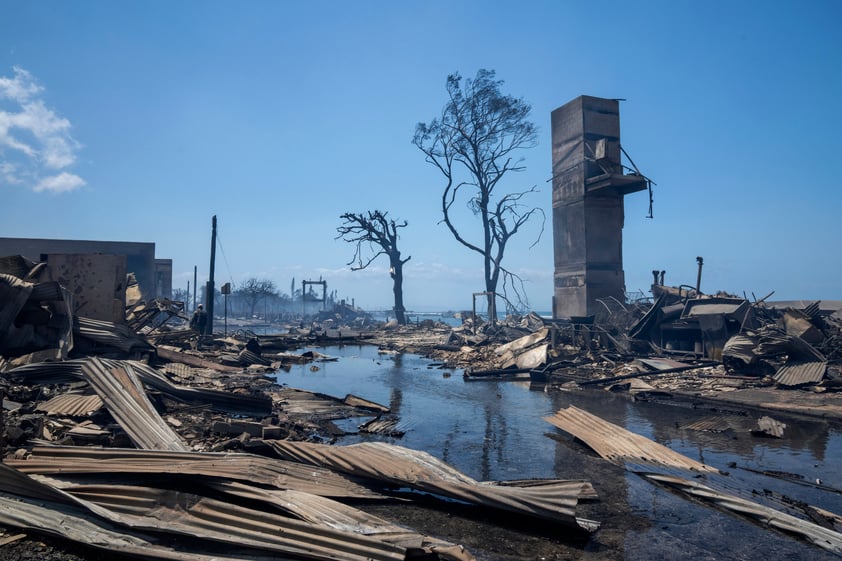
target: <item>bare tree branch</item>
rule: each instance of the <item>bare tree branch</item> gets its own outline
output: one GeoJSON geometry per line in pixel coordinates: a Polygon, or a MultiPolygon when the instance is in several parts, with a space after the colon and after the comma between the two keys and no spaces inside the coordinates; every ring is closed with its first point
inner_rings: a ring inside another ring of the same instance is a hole
{"type": "Polygon", "coordinates": [[[347,264],[355,271],[365,269],[381,255],[388,255],[390,262],[390,275],[393,280],[393,290],[395,298],[395,312],[398,322],[402,324],[406,323],[405,312],[403,301],[402,285],[403,275],[402,270],[403,266],[412,256],[402,259],[398,244],[399,235],[398,230],[408,225],[407,220],[399,221],[387,218],[388,213],[376,210],[365,213],[344,213],[339,217],[344,221],[337,229],[337,238],[356,245],[352,259],[347,264]]]}
{"type": "MultiPolygon", "coordinates": [[[[531,108],[524,100],[501,94],[500,87],[504,82],[496,80],[494,71],[480,69],[475,78],[463,80],[458,73],[448,76],[446,86],[448,101],[443,108],[440,116],[429,123],[417,123],[413,142],[425,155],[425,160],[440,170],[446,181],[441,197],[442,220],[459,243],[483,256],[486,292],[496,293],[500,274],[504,276],[503,291],[515,283],[505,281],[514,277],[501,266],[508,242],[523,226],[538,214],[542,217],[538,241],[543,233],[546,216],[541,208],[527,208],[520,204],[525,195],[536,192],[537,188],[496,196],[495,191],[506,174],[523,171],[522,159],[513,155],[520,150],[534,147],[537,143],[537,128],[528,119],[531,108]],[[454,204],[462,199],[481,224],[481,237],[476,241],[467,235],[469,229],[457,224],[454,204]]],[[[489,296],[489,311],[494,311],[493,296],[489,296]]]]}

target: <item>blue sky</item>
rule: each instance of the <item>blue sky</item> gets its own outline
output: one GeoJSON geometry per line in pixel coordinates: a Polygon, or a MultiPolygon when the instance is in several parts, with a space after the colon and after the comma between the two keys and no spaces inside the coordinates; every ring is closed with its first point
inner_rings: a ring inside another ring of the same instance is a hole
{"type": "Polygon", "coordinates": [[[340,213],[380,209],[409,222],[401,238],[403,253],[412,257],[405,270],[405,302],[410,310],[471,308],[471,293],[483,289],[480,257],[459,245],[439,222],[442,179],[410,142],[416,123],[437,117],[445,100],[445,79],[453,71],[472,77],[479,68],[495,69],[506,93],[525,99],[540,130],[538,146],[525,153],[527,171],[509,178],[510,190],[539,187],[531,201],[549,217],[541,241],[531,249],[538,226],[511,243],[506,264],[526,279],[531,308],[548,311],[552,294],[552,256],[550,111],[581,94],[621,99],[622,143],[641,170],[656,182],[654,219],[646,219],[648,199],[645,192],[626,197],[624,261],[628,291],[648,290],[652,269],[665,269],[667,284],[696,284],[696,256],[704,256],[703,290],[762,296],[774,290],[776,299],[841,299],[842,183],[837,167],[842,148],[842,2],[588,2],[581,1],[278,2],[31,2],[0,0],[0,236],[153,241],[159,256],[174,259],[174,286],[185,288],[197,264],[201,283],[207,275],[211,216],[219,217],[218,283],[266,277],[288,292],[291,280],[326,278],[329,289],[370,308],[391,306],[391,285],[385,260],[360,273],[348,270],[353,247],[335,238],[340,213]]]}

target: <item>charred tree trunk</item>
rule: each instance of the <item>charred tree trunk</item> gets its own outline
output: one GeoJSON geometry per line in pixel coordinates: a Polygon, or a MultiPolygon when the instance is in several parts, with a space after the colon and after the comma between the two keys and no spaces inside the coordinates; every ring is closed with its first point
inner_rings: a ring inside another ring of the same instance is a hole
{"type": "Polygon", "coordinates": [[[397,320],[400,325],[404,325],[407,323],[403,299],[402,283],[403,279],[402,267],[404,262],[400,258],[400,252],[390,255],[391,267],[390,275],[393,280],[394,308],[395,315],[397,320]]]}

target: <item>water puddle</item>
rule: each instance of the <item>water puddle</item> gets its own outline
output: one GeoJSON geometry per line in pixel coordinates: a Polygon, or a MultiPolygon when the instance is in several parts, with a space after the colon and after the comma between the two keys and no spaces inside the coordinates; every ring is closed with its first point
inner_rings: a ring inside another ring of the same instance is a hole
{"type": "MultiPolygon", "coordinates": [[[[349,393],[389,406],[400,419],[399,428],[406,431],[402,439],[359,434],[340,438],[339,445],[376,439],[429,452],[477,480],[499,480],[534,478],[572,478],[566,459],[577,453],[546,435],[560,432],[541,418],[572,404],[691,457],[730,473],[728,480],[741,489],[778,493],[842,514],[842,495],[810,485],[818,481],[825,486],[842,490],[842,431],[824,422],[795,420],[773,415],[788,425],[783,439],[760,438],[744,433],[710,433],[679,428],[703,418],[729,414],[637,401],[601,390],[545,393],[520,382],[464,382],[461,371],[431,367],[431,361],[412,355],[379,354],[375,346],[345,346],[314,349],[340,359],[338,361],[293,366],[289,372],[279,371],[278,382],[289,386],[341,397],[349,393]],[[786,472],[803,476],[802,485],[756,473],[761,471],[786,472]]],[[[625,559],[651,559],[657,551],[672,559],[756,559],[785,558],[836,559],[825,551],[685,500],[629,473],[623,497],[603,497],[604,501],[623,500],[632,512],[651,521],[650,530],[631,532],[626,537],[625,559]]],[[[342,426],[350,432],[363,421],[352,419],[342,426]]],[[[732,414],[737,423],[741,415],[732,414]]]]}

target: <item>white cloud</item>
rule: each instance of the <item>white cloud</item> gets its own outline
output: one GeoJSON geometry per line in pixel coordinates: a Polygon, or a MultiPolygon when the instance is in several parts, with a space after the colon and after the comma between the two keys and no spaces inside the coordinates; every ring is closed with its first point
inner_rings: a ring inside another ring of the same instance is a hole
{"type": "Polygon", "coordinates": [[[84,185],[85,181],[78,176],[67,172],[63,172],[57,175],[46,177],[40,180],[34,187],[34,192],[40,192],[47,191],[55,193],[59,193],[72,191],[84,185]]]}
{"type": "Polygon", "coordinates": [[[17,102],[22,103],[41,92],[43,88],[37,84],[31,74],[24,69],[17,66],[13,66],[14,78],[0,77],[0,99],[6,98],[17,102]]]}
{"type": "Polygon", "coordinates": [[[13,77],[0,77],[0,185],[28,185],[36,192],[49,191],[54,193],[71,191],[85,185],[85,180],[66,170],[76,163],[76,154],[81,146],[71,135],[71,122],[46,105],[39,97],[44,90],[29,72],[19,67],[13,67],[13,77]]]}

